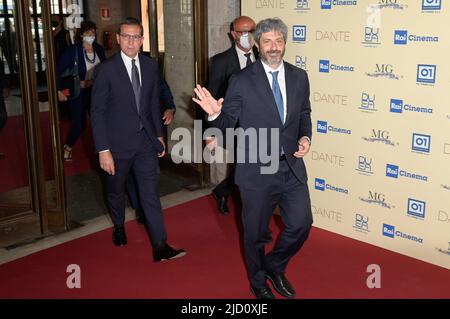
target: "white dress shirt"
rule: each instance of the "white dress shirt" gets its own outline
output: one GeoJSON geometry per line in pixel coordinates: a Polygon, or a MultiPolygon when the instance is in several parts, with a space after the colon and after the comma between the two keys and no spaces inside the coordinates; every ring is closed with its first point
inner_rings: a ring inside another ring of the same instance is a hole
{"type": "MultiPolygon", "coordinates": [[[[121,56],[127,70],[127,71],[130,81],[132,81],[132,58],[128,57],[122,50],[121,52],[121,56]]],[[[140,81],[142,86],[142,76],[139,59],[139,55],[136,55],[135,59],[135,63],[139,72],[140,81]]]]}
{"type": "Polygon", "coordinates": [[[269,72],[279,72],[277,78],[278,83],[280,88],[283,99],[284,116],[283,123],[287,122],[286,121],[287,115],[287,100],[286,85],[285,72],[284,63],[283,61],[277,69],[273,69],[264,62],[262,61],[263,66],[270,84],[272,90],[273,79],[273,75],[269,72]]]}

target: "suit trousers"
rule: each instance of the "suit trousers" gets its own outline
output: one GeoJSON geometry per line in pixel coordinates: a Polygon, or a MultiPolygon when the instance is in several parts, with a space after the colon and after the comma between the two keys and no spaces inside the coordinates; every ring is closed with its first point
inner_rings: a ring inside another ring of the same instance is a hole
{"type": "Polygon", "coordinates": [[[159,172],[157,152],[152,146],[144,128],[138,135],[140,141],[138,150],[133,154],[113,154],[116,174],[113,176],[107,175],[107,199],[111,214],[114,224],[124,224],[125,220],[125,189],[126,181],[131,171],[136,179],[140,201],[147,222],[146,225],[153,247],[160,242],[167,240],[167,237],[160,200],[157,190],[159,172]]]}
{"type": "Polygon", "coordinates": [[[273,175],[272,183],[259,189],[240,188],[240,192],[243,206],[242,213],[242,218],[244,233],[244,252],[248,275],[251,285],[256,288],[266,287],[265,272],[281,273],[285,271],[290,259],[300,250],[307,238],[313,221],[308,185],[300,182],[293,173],[287,161],[282,160],[278,172],[273,175]],[[266,255],[264,236],[267,232],[268,226],[273,212],[278,204],[280,212],[285,227],[271,252],[266,255]]]}

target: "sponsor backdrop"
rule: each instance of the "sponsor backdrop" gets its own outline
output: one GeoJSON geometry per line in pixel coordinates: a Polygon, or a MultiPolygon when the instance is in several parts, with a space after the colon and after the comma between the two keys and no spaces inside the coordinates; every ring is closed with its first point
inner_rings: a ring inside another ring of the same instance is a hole
{"type": "Polygon", "coordinates": [[[422,260],[450,269],[450,108],[449,104],[450,96],[450,42],[448,28],[450,17],[450,0],[360,0],[356,1],[318,0],[242,0],[242,14],[250,16],[257,21],[270,17],[280,17],[290,28],[285,60],[306,70],[310,78],[313,115],[313,146],[307,160],[315,226],[422,260]]]}

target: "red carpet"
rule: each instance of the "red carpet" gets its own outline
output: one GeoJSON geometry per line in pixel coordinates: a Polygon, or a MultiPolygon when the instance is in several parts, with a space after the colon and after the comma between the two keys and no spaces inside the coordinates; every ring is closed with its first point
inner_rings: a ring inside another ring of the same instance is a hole
{"type": "MultiPolygon", "coordinates": [[[[0,298],[194,298],[251,298],[241,253],[236,217],[233,213],[225,217],[216,213],[213,199],[206,197],[166,210],[165,215],[171,245],[184,248],[189,252],[186,257],[167,262],[153,263],[148,238],[143,227],[134,222],[127,223],[128,245],[120,249],[111,244],[111,229],[66,243],[7,264],[0,266],[0,298]],[[81,289],[70,290],[66,286],[66,267],[71,264],[78,264],[81,268],[81,289]]],[[[298,298],[450,298],[450,271],[426,263],[318,229],[313,229],[309,239],[300,253],[294,257],[286,273],[298,291],[298,298]],[[367,274],[366,269],[369,264],[377,264],[381,266],[382,289],[369,290],[366,285],[367,274]]],[[[274,236],[279,232],[278,222],[274,221],[271,226],[274,236]]]]}
{"type": "MultiPolygon", "coordinates": [[[[22,116],[9,117],[5,126],[0,135],[0,152],[5,154],[5,158],[0,161],[0,171],[2,175],[0,179],[0,192],[4,192],[29,185],[28,170],[23,120],[22,116]]],[[[97,160],[94,154],[94,149],[91,131],[89,125],[74,147],[73,154],[74,158],[73,162],[65,162],[65,176],[71,176],[91,170],[94,166],[97,160]]],[[[49,116],[49,112],[40,112],[43,147],[44,161],[46,176],[46,180],[50,180],[54,179],[53,153],[52,152],[49,116]]],[[[66,119],[61,121],[61,128],[62,142],[63,144],[70,128],[70,122],[66,119]]]]}

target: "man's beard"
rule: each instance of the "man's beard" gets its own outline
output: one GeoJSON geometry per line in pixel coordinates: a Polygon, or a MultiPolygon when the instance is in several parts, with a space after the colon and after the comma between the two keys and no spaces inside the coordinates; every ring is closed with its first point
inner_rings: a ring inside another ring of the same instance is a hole
{"type": "Polygon", "coordinates": [[[284,51],[267,51],[263,54],[262,55],[263,57],[266,63],[267,63],[270,65],[277,65],[281,64],[284,55],[284,51]],[[276,57],[272,57],[269,55],[277,53],[278,54],[276,57]]]}

